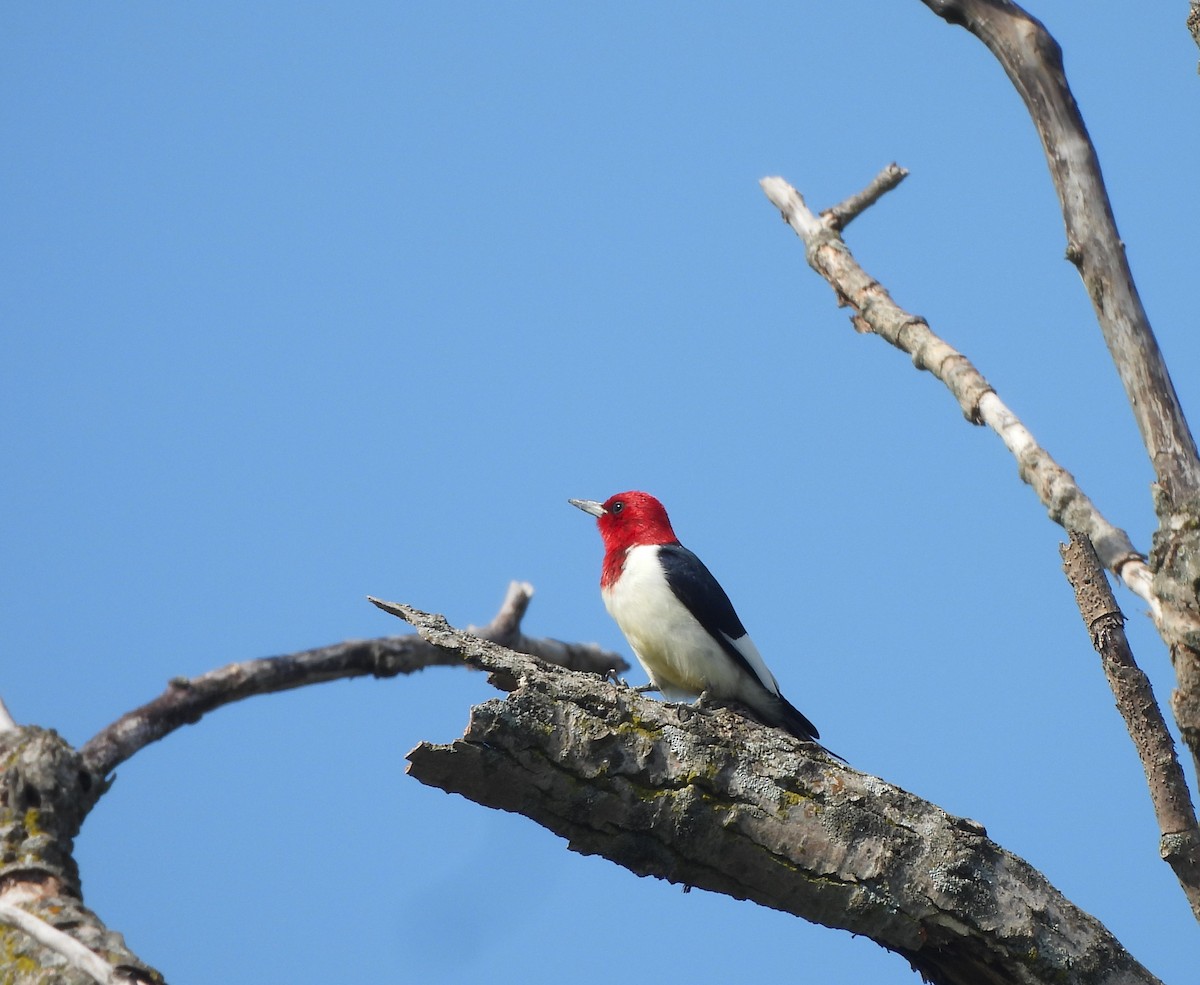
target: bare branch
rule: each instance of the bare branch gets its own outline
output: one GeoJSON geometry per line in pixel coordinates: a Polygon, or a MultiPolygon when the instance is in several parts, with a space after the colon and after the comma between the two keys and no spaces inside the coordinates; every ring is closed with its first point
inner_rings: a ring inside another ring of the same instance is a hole
{"type": "MultiPolygon", "coordinates": [[[[569,643],[552,638],[531,638],[520,632],[520,625],[534,592],[532,584],[514,581],[510,584],[508,592],[499,612],[488,625],[480,628],[469,627],[468,632],[506,647],[570,669],[599,674],[614,675],[625,672],[631,666],[623,658],[594,644],[569,643]]],[[[372,602],[387,611],[386,605],[372,598],[372,602]]]]}
{"type": "MultiPolygon", "coordinates": [[[[998,60],[1021,96],[1040,137],[1062,212],[1067,236],[1067,257],[1076,265],[1091,299],[1102,332],[1123,385],[1156,476],[1155,509],[1160,523],[1151,552],[1155,624],[1169,647],[1178,683],[1170,703],[1196,769],[1200,771],[1200,574],[1200,458],[1161,353],[1138,294],[1117,229],[1095,150],[1065,77],[1060,48],[1042,24],[1010,0],[923,0],[924,4],[949,23],[963,26],[981,40],[998,60]]],[[[1103,562],[1111,567],[1102,542],[1088,532],[1103,562]]],[[[1197,4],[1192,2],[1188,28],[1196,34],[1197,4]]]]}
{"type": "Polygon", "coordinates": [[[117,985],[119,980],[112,965],[72,937],[33,914],[7,902],[0,901],[0,922],[21,931],[64,959],[69,967],[88,976],[102,985],[117,985]]]}
{"type": "Polygon", "coordinates": [[[1116,701],[1142,764],[1161,835],[1160,854],[1172,866],[1195,915],[1200,920],[1200,833],[1183,770],[1177,758],[1175,748],[1149,681],[1136,662],[1123,629],[1124,620],[1091,543],[1083,536],[1072,533],[1069,545],[1060,547],[1065,572],[1075,594],[1076,601],[1116,701]]]}
{"type": "Polygon", "coordinates": [[[87,767],[103,777],[146,745],[161,739],[183,725],[193,724],[213,709],[254,695],[267,694],[323,682],[369,675],[383,678],[413,672],[446,660],[434,656],[413,637],[399,637],[347,642],[281,656],[234,663],[193,678],[174,678],[158,698],[122,716],[87,742],[80,750],[87,767]]]}
{"type": "Polygon", "coordinates": [[[797,190],[781,178],[771,176],[760,181],[765,193],[804,242],[809,264],[833,286],[840,303],[852,307],[856,329],[874,333],[911,356],[916,368],[927,370],[951,391],[969,422],[991,426],[1016,459],[1020,477],[1032,486],[1053,519],[1069,531],[1081,531],[1091,539],[1105,565],[1118,576],[1159,615],[1159,605],[1152,588],[1152,575],[1143,556],[1135,550],[1127,534],[1109,523],[1066,471],[1040,445],[967,358],[933,333],[924,319],[902,310],[885,289],[860,267],[839,235],[824,220],[811,213],[797,190]]]}
{"type": "Polygon", "coordinates": [[[1200,457],[1135,285],[1117,228],[1095,150],[1065,77],[1060,47],[1040,22],[1010,0],[922,0],[934,12],[951,24],[961,25],[981,40],[999,61],[1025,103],[1040,136],[1061,207],[1067,234],[1067,257],[1077,266],[1093,303],[1094,311],[1125,389],[1160,487],[1176,505],[1200,495],[1200,457]]]}
{"type": "Polygon", "coordinates": [[[653,701],[597,677],[554,668],[452,630],[442,618],[392,603],[427,640],[490,672],[495,684],[511,694],[473,708],[465,736],[449,745],[421,744],[409,754],[410,773],[420,780],[492,807],[524,814],[563,837],[580,853],[601,855],[635,872],[748,900],[872,939],[905,957],[927,980],[944,985],[1007,985],[1057,982],[1066,985],[1129,985],[1156,982],[1096,920],[1067,901],[1030,865],[989,840],[983,828],[831,758],[815,747],[725,709],[711,711],[653,701]]]}
{"type": "MultiPolygon", "coordinates": [[[[80,751],[86,766],[102,777],[142,748],[219,707],[255,695],[273,693],[324,682],[366,676],[386,678],[422,670],[429,666],[458,664],[452,656],[412,635],[345,642],[291,654],[234,663],[193,678],[175,678],[158,698],[122,716],[87,742],[80,751]]],[[[628,665],[618,656],[591,644],[567,644],[560,641],[531,639],[519,633],[519,624],[533,591],[526,583],[512,583],[499,615],[480,634],[492,633],[548,660],[558,660],[595,673],[624,670],[628,665]]]]}
{"type": "Polygon", "coordinates": [[[908,170],[892,162],[882,170],[866,188],[822,213],[822,217],[832,229],[840,231],[856,217],[872,205],[885,194],[899,185],[909,174],[908,170]]]}

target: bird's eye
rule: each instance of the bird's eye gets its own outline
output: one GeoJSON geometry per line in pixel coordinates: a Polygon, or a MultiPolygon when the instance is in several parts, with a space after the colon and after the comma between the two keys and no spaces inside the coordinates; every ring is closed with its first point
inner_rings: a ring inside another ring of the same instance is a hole
{"type": "Polygon", "coordinates": [[[617,501],[612,505],[611,510],[612,513],[618,513],[623,510],[625,505],[623,501],[617,501]]]}

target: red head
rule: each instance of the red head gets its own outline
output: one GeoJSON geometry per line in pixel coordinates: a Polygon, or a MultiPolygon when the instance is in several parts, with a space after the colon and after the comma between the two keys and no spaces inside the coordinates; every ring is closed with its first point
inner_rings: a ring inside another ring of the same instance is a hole
{"type": "Polygon", "coordinates": [[[606,555],[605,574],[615,562],[618,572],[627,550],[634,546],[678,543],[665,509],[655,497],[641,491],[630,491],[613,495],[603,503],[584,500],[569,500],[572,504],[597,517],[597,524],[605,545],[606,555]]]}

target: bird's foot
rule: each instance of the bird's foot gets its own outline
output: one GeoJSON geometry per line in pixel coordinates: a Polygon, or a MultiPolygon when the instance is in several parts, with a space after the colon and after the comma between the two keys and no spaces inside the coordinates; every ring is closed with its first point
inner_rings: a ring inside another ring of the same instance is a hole
{"type": "Polygon", "coordinates": [[[707,715],[719,709],[729,707],[727,703],[718,698],[706,689],[693,699],[669,702],[679,711],[682,722],[688,722],[694,714],[707,715]]]}
{"type": "Polygon", "coordinates": [[[610,668],[601,674],[602,679],[615,684],[621,687],[630,689],[637,693],[644,693],[658,691],[657,685],[650,683],[635,686],[630,684],[626,679],[620,676],[614,668],[610,668]]]}

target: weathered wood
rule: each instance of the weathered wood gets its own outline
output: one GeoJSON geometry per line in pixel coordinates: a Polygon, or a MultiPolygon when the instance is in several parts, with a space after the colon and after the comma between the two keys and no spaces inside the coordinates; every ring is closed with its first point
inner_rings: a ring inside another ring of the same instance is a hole
{"type": "MultiPolygon", "coordinates": [[[[973,33],[994,54],[1022,98],[1039,135],[1060,204],[1067,236],[1067,258],[1076,265],[1092,302],[1096,317],[1125,391],[1156,476],[1155,505],[1159,521],[1151,554],[1156,625],[1170,649],[1178,686],[1172,697],[1172,711],[1200,773],[1200,527],[1200,456],[1132,276],[1112,211],[1097,155],[1065,76],[1060,47],[1040,22],[1010,0],[922,0],[938,16],[973,33]]],[[[1194,31],[1196,9],[1193,3],[1189,23],[1194,31]]],[[[1101,543],[1091,536],[1103,559],[1101,543]]]]}
{"type": "Polygon", "coordinates": [[[869,938],[907,958],[928,980],[946,985],[1033,983],[1108,985],[1156,982],[1095,919],[1071,904],[1034,868],[990,840],[979,823],[949,815],[931,803],[838,761],[779,730],[757,724],[730,709],[703,711],[657,702],[601,678],[554,668],[451,630],[441,618],[396,605],[430,642],[461,655],[465,661],[488,671],[508,696],[476,706],[463,738],[447,745],[421,744],[410,753],[410,773],[420,780],[488,806],[524,814],[568,840],[573,851],[603,856],[635,872],[748,900],[869,938]]]}

